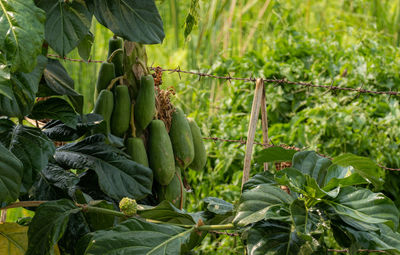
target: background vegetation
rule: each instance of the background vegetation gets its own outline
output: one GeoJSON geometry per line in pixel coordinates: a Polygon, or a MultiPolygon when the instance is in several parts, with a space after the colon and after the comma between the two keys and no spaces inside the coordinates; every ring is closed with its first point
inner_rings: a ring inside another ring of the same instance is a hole
{"type": "MultiPolygon", "coordinates": [[[[166,37],[162,45],[147,46],[149,62],[167,68],[174,68],[179,65],[182,69],[203,71],[217,74],[244,77],[286,78],[290,80],[312,81],[316,83],[379,90],[399,90],[400,72],[399,40],[400,26],[400,1],[360,0],[265,0],[220,0],[200,1],[197,10],[197,25],[185,40],[184,25],[190,6],[197,1],[165,0],[157,3],[164,22],[166,37]]],[[[354,93],[331,93],[315,89],[308,90],[300,87],[266,85],[271,142],[276,144],[285,143],[314,150],[333,156],[346,152],[369,157],[386,166],[400,168],[400,110],[398,98],[382,96],[358,95],[354,93]]],[[[176,90],[175,104],[183,107],[188,116],[194,117],[201,126],[204,135],[232,139],[246,138],[254,85],[250,83],[220,81],[183,75],[180,81],[178,74],[163,74],[164,88],[172,87],[176,90]]],[[[193,189],[187,206],[188,210],[202,206],[201,199],[208,196],[215,196],[232,202],[239,198],[244,146],[217,142],[207,142],[209,157],[207,168],[204,172],[188,172],[187,177],[193,189]]],[[[63,63],[75,82],[76,89],[85,96],[85,111],[90,112],[93,106],[93,92],[100,64],[67,62],[63,63]]],[[[210,236],[196,252],[210,254],[243,254],[240,241],[233,238],[210,236]]],[[[96,35],[91,59],[102,60],[106,59],[108,39],[113,35],[96,22],[91,31],[96,35]]],[[[399,192],[400,176],[395,173],[387,173],[385,192],[400,205],[399,192]]],[[[252,173],[261,171],[260,167],[255,164],[252,173]]],[[[77,51],[67,57],[78,58],[77,51]]],[[[256,139],[261,140],[261,132],[256,139]]]]}

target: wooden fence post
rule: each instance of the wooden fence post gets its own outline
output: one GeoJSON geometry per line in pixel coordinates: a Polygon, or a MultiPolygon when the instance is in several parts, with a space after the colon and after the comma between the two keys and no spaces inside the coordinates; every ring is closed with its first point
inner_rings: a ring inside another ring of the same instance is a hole
{"type": "Polygon", "coordinates": [[[246,151],[245,155],[243,172],[242,185],[242,189],[244,184],[244,183],[248,181],[250,174],[251,160],[252,154],[255,135],[257,124],[258,119],[261,106],[262,95],[263,93],[264,83],[263,79],[256,79],[256,85],[252,107],[249,125],[246,146],[246,151]]]}
{"type": "MultiPolygon", "coordinates": [[[[264,149],[268,147],[269,142],[268,131],[268,122],[266,106],[266,99],[265,88],[263,85],[263,89],[261,103],[261,108],[262,124],[262,128],[264,149]]],[[[268,163],[264,163],[264,171],[267,171],[268,169],[268,163]]]]}

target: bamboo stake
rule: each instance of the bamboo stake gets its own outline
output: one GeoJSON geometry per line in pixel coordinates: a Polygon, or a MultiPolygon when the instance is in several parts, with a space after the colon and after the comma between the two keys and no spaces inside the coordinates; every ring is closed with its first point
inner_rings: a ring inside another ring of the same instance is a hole
{"type": "MultiPolygon", "coordinates": [[[[263,88],[261,102],[261,112],[262,122],[263,144],[264,149],[267,148],[268,148],[269,141],[268,132],[268,123],[266,105],[266,100],[265,87],[263,82],[262,81],[263,88]]],[[[264,171],[267,171],[268,169],[268,163],[264,163],[264,171]]]]}
{"type": "Polygon", "coordinates": [[[252,154],[255,135],[260,109],[263,89],[264,86],[263,79],[257,79],[256,83],[256,87],[253,101],[248,132],[246,146],[246,151],[244,163],[242,183],[242,189],[244,184],[248,181],[250,173],[251,159],[252,154]]]}
{"type": "Polygon", "coordinates": [[[7,216],[7,210],[5,209],[3,210],[1,210],[0,223],[1,224],[6,222],[7,216]]]}

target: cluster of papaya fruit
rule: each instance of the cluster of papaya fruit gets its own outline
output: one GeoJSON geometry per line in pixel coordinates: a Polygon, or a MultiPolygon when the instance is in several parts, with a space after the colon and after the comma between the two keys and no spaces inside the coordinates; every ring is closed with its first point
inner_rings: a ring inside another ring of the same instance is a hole
{"type": "Polygon", "coordinates": [[[171,111],[170,121],[167,131],[165,120],[157,119],[156,97],[159,91],[156,87],[153,76],[149,74],[145,74],[138,77],[137,88],[132,88],[128,81],[124,84],[127,77],[124,70],[131,71],[133,67],[127,67],[124,59],[123,40],[114,36],[109,42],[108,60],[101,65],[95,90],[95,106],[93,112],[103,116],[105,125],[104,132],[109,135],[123,139],[124,149],[133,161],[152,169],[154,177],[153,194],[157,201],[168,200],[179,208],[183,207],[186,197],[186,192],[182,179],[182,171],[188,168],[199,170],[203,169],[207,160],[206,151],[203,142],[200,129],[193,119],[187,119],[183,111],[179,107],[171,111]]]}

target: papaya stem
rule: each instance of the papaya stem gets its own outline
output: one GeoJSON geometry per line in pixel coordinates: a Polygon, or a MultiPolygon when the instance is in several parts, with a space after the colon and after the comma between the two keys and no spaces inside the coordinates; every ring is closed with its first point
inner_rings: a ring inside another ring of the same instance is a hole
{"type": "Polygon", "coordinates": [[[232,223],[228,223],[230,224],[218,225],[204,225],[196,227],[197,230],[201,231],[205,231],[222,230],[232,230],[236,228],[232,223]]]}
{"type": "Polygon", "coordinates": [[[107,60],[108,63],[111,63],[113,59],[119,52],[123,52],[123,49],[121,48],[119,49],[118,49],[114,51],[113,52],[107,60]]]}
{"type": "Polygon", "coordinates": [[[134,108],[135,102],[132,101],[131,108],[131,120],[130,118],[131,133],[132,137],[136,137],[136,129],[134,121],[134,108]]]}
{"type": "Polygon", "coordinates": [[[138,58],[136,58],[136,62],[141,66],[143,70],[145,75],[149,75],[150,74],[150,70],[143,61],[138,58]]]}
{"type": "Polygon", "coordinates": [[[120,77],[117,77],[111,80],[110,84],[108,85],[106,89],[110,91],[114,86],[117,82],[118,81],[119,81],[121,77],[123,78],[123,76],[119,76],[120,77]]]}

